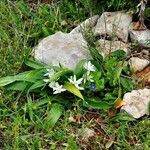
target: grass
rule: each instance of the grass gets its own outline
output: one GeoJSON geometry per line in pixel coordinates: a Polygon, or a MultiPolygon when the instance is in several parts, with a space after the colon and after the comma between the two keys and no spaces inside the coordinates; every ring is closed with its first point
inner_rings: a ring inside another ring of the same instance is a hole
{"type": "MultiPolygon", "coordinates": [[[[53,150],[57,149],[66,150],[90,149],[94,150],[105,149],[105,144],[111,139],[113,139],[114,143],[110,149],[141,150],[146,150],[150,149],[150,122],[148,116],[140,120],[128,122],[129,121],[111,121],[107,116],[105,112],[96,112],[93,110],[82,110],[77,103],[74,105],[74,109],[64,112],[63,116],[53,129],[54,130],[47,130],[46,124],[39,116],[43,116],[49,113],[49,104],[34,109],[32,105],[34,102],[24,96],[23,93],[14,93],[0,89],[0,149],[9,150],[27,150],[25,149],[34,150],[50,149],[53,150]],[[97,134],[88,141],[84,140],[80,131],[84,130],[86,128],[95,130],[97,134]],[[81,119],[81,124],[77,119],[74,123],[69,121],[70,116],[81,119]],[[33,113],[35,117],[33,119],[33,113]]],[[[30,2],[2,0],[0,2],[0,68],[0,77],[15,74],[23,69],[23,65],[24,59],[28,57],[33,48],[41,39],[58,31],[68,32],[73,28],[81,21],[99,12],[100,13],[103,8],[97,10],[96,6],[92,5],[89,0],[86,0],[87,4],[83,2],[74,4],[72,1],[66,0],[57,2],[50,5],[40,2],[35,4],[30,2]],[[67,25],[61,25],[62,21],[66,21],[67,25]]]]}

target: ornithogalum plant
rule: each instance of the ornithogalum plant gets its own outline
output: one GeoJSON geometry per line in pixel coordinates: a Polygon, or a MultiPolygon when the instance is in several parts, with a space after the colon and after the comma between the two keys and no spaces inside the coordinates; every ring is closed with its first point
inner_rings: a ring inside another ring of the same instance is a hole
{"type": "Polygon", "coordinates": [[[77,64],[75,69],[73,70],[60,66],[50,66],[42,64],[36,61],[30,60],[26,60],[25,64],[31,68],[32,70],[21,73],[14,76],[10,76],[4,77],[0,79],[0,87],[4,87],[5,89],[10,90],[21,91],[27,95],[27,102],[30,107],[29,115],[31,113],[30,119],[34,121],[33,112],[32,114],[30,110],[35,111],[38,107],[42,107],[43,105],[50,104],[51,109],[48,116],[44,119],[47,123],[44,129],[48,129],[52,128],[62,114],[64,108],[68,108],[76,102],[79,101],[81,102],[81,107],[85,107],[97,109],[107,110],[114,106],[117,99],[121,99],[124,93],[132,90],[134,85],[132,81],[128,76],[130,72],[127,62],[125,60],[126,55],[124,51],[119,50],[112,53],[104,58],[101,56],[96,58],[100,58],[102,59],[82,60],[77,64]],[[32,98],[34,93],[34,99],[32,98]]]}

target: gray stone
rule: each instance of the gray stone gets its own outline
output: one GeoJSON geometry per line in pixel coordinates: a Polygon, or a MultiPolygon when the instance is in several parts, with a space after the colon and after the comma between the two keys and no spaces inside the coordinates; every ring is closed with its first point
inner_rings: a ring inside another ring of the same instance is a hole
{"type": "Polygon", "coordinates": [[[106,35],[106,34],[112,37],[116,36],[120,39],[125,42],[127,42],[128,38],[128,30],[130,23],[131,25],[132,20],[132,16],[127,13],[119,12],[104,12],[98,20],[97,24],[95,28],[95,32],[94,30],[95,35],[106,35]]]}
{"type": "Polygon", "coordinates": [[[94,27],[96,24],[99,17],[99,15],[96,15],[92,17],[88,19],[87,19],[75,28],[69,33],[75,34],[76,33],[81,33],[83,29],[83,31],[85,31],[90,28],[94,27]]]}
{"type": "Polygon", "coordinates": [[[34,50],[34,57],[41,62],[42,62],[46,64],[58,65],[61,64],[66,67],[73,69],[78,62],[82,59],[86,59],[90,57],[90,56],[89,52],[87,48],[87,44],[83,37],[81,33],[75,34],[70,34],[59,32],[58,32],[53,35],[47,37],[42,40],[39,44],[34,50]]]}
{"type": "Polygon", "coordinates": [[[143,59],[136,57],[132,57],[129,61],[130,67],[134,72],[141,71],[150,64],[150,61],[146,60],[148,59],[143,59]]]}
{"type": "Polygon", "coordinates": [[[129,28],[129,32],[130,36],[132,42],[136,42],[140,45],[146,48],[150,48],[150,30],[149,29],[141,30],[133,30],[133,24],[135,23],[132,23],[129,28]]]}
{"type": "Polygon", "coordinates": [[[109,54],[111,52],[113,52],[119,49],[124,50],[127,54],[129,51],[129,45],[124,43],[120,41],[112,41],[100,39],[100,40],[97,41],[97,48],[102,55],[105,56],[109,54]]]}
{"type": "Polygon", "coordinates": [[[146,88],[144,89],[134,90],[130,93],[126,93],[123,98],[123,101],[127,104],[123,106],[122,106],[121,110],[123,110],[130,114],[131,115],[135,118],[137,119],[145,115],[149,115],[148,106],[149,108],[150,96],[150,89],[146,89],[146,88]]]}

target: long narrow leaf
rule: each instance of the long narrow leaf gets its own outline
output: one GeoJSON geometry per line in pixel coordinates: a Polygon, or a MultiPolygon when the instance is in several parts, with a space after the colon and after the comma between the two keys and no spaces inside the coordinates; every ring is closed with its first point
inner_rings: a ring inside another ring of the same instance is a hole
{"type": "Polygon", "coordinates": [[[76,88],[76,86],[68,82],[65,82],[64,87],[66,90],[72,93],[82,99],[84,99],[83,96],[78,88],[76,88]]]}
{"type": "Polygon", "coordinates": [[[99,99],[85,99],[85,101],[84,106],[87,107],[93,108],[96,109],[100,109],[107,110],[113,106],[113,104],[110,104],[106,102],[98,100],[99,99]]]}
{"type": "Polygon", "coordinates": [[[48,103],[51,103],[51,99],[48,97],[44,97],[46,98],[43,98],[36,100],[37,101],[33,103],[32,108],[34,109],[38,109],[39,107],[48,103]]]}
{"type": "Polygon", "coordinates": [[[6,77],[0,78],[0,87],[2,87],[12,83],[16,81],[14,76],[10,76],[6,77]]]}
{"type": "Polygon", "coordinates": [[[83,60],[82,60],[77,64],[75,68],[74,73],[77,77],[81,77],[85,71],[84,72],[85,68],[84,70],[84,65],[86,61],[85,59],[83,60]]]}
{"type": "Polygon", "coordinates": [[[24,90],[28,88],[26,87],[28,87],[32,84],[30,82],[26,82],[18,81],[19,82],[14,82],[6,86],[7,90],[21,91],[26,91],[24,90]]]}
{"type": "Polygon", "coordinates": [[[45,69],[36,69],[38,70],[28,71],[24,72],[14,76],[9,76],[1,78],[0,79],[0,87],[2,87],[12,83],[16,81],[23,81],[32,82],[30,83],[36,82],[36,81],[41,79],[43,78],[44,70],[45,69]]]}
{"type": "Polygon", "coordinates": [[[48,113],[47,117],[46,117],[45,121],[44,125],[45,123],[45,129],[48,131],[52,129],[53,128],[60,117],[62,115],[63,109],[62,105],[58,104],[54,103],[56,104],[53,104],[51,109],[48,113]]]}
{"type": "Polygon", "coordinates": [[[65,75],[66,74],[72,73],[72,71],[68,69],[64,69],[62,70],[61,70],[56,73],[50,78],[50,82],[55,81],[60,78],[60,77],[65,75]]]}
{"type": "Polygon", "coordinates": [[[24,62],[26,65],[30,67],[35,69],[39,69],[44,68],[45,65],[37,61],[29,59],[26,59],[24,62]]]}
{"type": "Polygon", "coordinates": [[[29,89],[29,91],[34,90],[41,87],[45,86],[47,84],[43,81],[42,80],[35,82],[29,89]]]}

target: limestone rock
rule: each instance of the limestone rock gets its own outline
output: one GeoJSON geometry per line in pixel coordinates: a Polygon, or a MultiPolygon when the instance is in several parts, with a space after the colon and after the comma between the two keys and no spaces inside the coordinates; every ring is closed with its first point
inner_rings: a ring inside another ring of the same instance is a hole
{"type": "Polygon", "coordinates": [[[96,15],[92,17],[88,19],[87,19],[75,28],[69,33],[72,33],[73,34],[82,32],[82,29],[84,31],[85,30],[86,32],[86,29],[91,28],[95,26],[99,17],[99,15],[96,15]]]}
{"type": "Polygon", "coordinates": [[[144,88],[146,89],[134,90],[130,93],[126,93],[123,98],[124,102],[125,100],[126,105],[125,105],[120,109],[126,111],[128,113],[133,116],[133,117],[138,119],[139,118],[147,114],[148,115],[149,115],[148,106],[149,106],[150,98],[150,89],[148,89],[144,88]]]}
{"type": "Polygon", "coordinates": [[[132,20],[132,16],[126,13],[120,12],[104,12],[98,20],[97,24],[95,28],[95,32],[94,30],[95,35],[106,35],[106,34],[112,37],[114,37],[114,35],[118,37],[118,39],[120,39],[125,42],[127,42],[128,38],[128,30],[130,23],[131,25],[132,20]]]}
{"type": "Polygon", "coordinates": [[[141,31],[137,30],[133,30],[133,24],[135,23],[132,23],[129,28],[129,32],[130,36],[132,42],[136,42],[140,45],[146,48],[150,48],[150,30],[146,29],[147,30],[139,30],[141,31]]]}
{"type": "Polygon", "coordinates": [[[136,57],[132,57],[129,62],[130,66],[133,70],[135,72],[143,70],[145,67],[149,65],[150,61],[146,60],[148,59],[143,59],[136,57]]]}
{"type": "Polygon", "coordinates": [[[100,52],[100,53],[104,55],[104,56],[109,54],[109,52],[114,52],[114,51],[119,49],[124,50],[127,54],[129,51],[129,45],[126,44],[120,41],[112,41],[100,39],[100,40],[97,41],[97,48],[100,52]]]}
{"type": "Polygon", "coordinates": [[[34,50],[34,57],[41,62],[45,63],[46,64],[51,64],[59,66],[57,65],[61,64],[64,65],[66,67],[73,69],[78,62],[82,59],[85,59],[90,57],[90,55],[87,49],[87,44],[83,37],[81,33],[75,34],[70,34],[59,32],[58,32],[53,35],[47,37],[42,40],[39,44],[34,50]]]}

